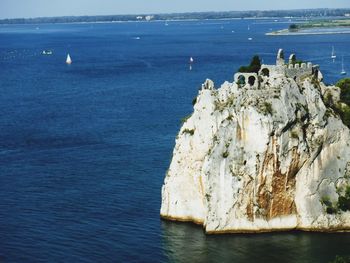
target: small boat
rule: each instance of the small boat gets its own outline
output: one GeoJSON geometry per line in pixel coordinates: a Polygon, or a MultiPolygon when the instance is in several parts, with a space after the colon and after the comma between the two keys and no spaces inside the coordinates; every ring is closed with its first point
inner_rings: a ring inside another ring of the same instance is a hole
{"type": "Polygon", "coordinates": [[[69,65],[72,64],[72,60],[69,54],[67,54],[66,63],[67,64],[69,65]]]}
{"type": "Polygon", "coordinates": [[[342,72],[341,70],[340,75],[346,75],[347,73],[344,68],[344,60],[342,56],[342,72]]]}
{"type": "Polygon", "coordinates": [[[249,37],[248,39],[249,41],[253,40],[253,38],[249,37]]]}
{"type": "Polygon", "coordinates": [[[194,62],[194,61],[193,57],[190,57],[189,62],[189,68],[190,72],[192,69],[192,65],[194,62]]]}
{"type": "Polygon", "coordinates": [[[51,55],[54,53],[50,50],[43,50],[42,53],[42,55],[51,55]]]}
{"type": "Polygon", "coordinates": [[[335,46],[332,46],[332,50],[331,57],[333,60],[336,58],[334,47],[335,46]]]}

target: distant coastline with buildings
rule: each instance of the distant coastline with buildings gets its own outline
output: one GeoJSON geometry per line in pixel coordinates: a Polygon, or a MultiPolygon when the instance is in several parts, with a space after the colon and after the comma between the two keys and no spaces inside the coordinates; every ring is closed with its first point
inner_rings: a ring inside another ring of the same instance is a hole
{"type": "Polygon", "coordinates": [[[309,9],[287,10],[271,10],[261,11],[257,10],[249,11],[236,11],[214,12],[201,12],[181,13],[159,14],[141,14],[119,15],[80,16],[45,17],[29,18],[15,18],[1,19],[0,24],[30,24],[53,23],[85,23],[108,22],[152,21],[157,20],[157,21],[178,20],[199,20],[222,19],[265,18],[279,17],[296,18],[341,17],[350,17],[350,8],[345,9],[309,9]]]}

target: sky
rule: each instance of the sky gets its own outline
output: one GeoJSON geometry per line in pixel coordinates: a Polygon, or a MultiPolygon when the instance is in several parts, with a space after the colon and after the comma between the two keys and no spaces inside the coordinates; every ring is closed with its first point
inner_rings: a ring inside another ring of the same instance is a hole
{"type": "Polygon", "coordinates": [[[18,18],[58,16],[101,15],[126,14],[148,14],[159,13],[213,11],[230,11],[253,10],[288,9],[325,8],[350,8],[350,0],[291,0],[289,1],[281,0],[190,0],[0,0],[0,18],[18,18]]]}

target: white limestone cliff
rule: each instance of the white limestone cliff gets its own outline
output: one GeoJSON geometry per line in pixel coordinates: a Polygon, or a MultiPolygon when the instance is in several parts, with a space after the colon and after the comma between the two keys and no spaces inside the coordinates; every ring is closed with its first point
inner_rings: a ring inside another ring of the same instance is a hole
{"type": "Polygon", "coordinates": [[[338,102],[340,92],[338,88],[325,85],[317,66],[303,64],[299,67],[292,64],[284,65],[283,52],[279,51],[276,66],[263,65],[259,73],[236,74],[234,83],[225,82],[219,89],[215,89],[213,81],[207,80],[200,90],[194,106],[194,112],[184,123],[177,138],[172,160],[162,188],[161,216],[166,219],[182,221],[191,221],[202,225],[207,233],[244,232],[261,232],[296,229],[315,231],[350,231],[350,212],[332,208],[337,206],[338,199],[345,194],[345,189],[350,186],[350,135],[349,130],[333,110],[324,105],[326,97],[338,102]],[[243,75],[248,84],[244,84],[243,75]]]}

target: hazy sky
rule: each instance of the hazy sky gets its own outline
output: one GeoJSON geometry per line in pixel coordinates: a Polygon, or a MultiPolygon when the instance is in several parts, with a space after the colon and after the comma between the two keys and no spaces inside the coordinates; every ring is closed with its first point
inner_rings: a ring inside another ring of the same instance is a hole
{"type": "Polygon", "coordinates": [[[193,0],[0,0],[0,18],[28,17],[51,16],[80,15],[127,14],[150,13],[180,12],[201,11],[223,11],[246,10],[288,9],[319,8],[325,7],[332,8],[339,8],[350,7],[350,0],[292,0],[288,1],[282,0],[193,0]]]}

